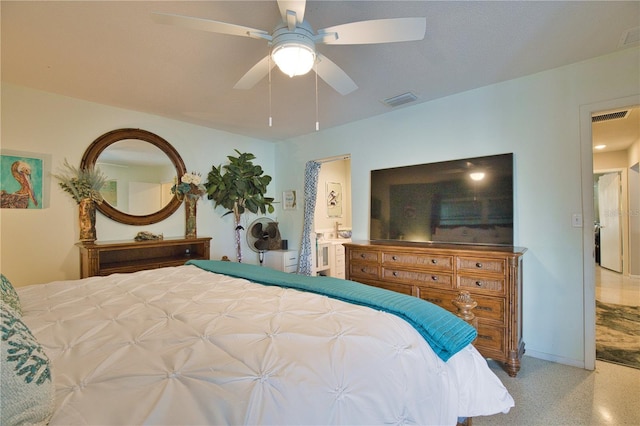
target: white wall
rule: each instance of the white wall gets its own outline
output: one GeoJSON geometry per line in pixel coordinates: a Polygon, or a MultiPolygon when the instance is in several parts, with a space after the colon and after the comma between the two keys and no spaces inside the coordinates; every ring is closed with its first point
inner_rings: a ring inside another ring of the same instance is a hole
{"type": "MultiPolygon", "coordinates": [[[[582,191],[581,106],[638,94],[640,49],[635,48],[569,66],[482,88],[395,111],[390,113],[279,143],[276,159],[280,182],[303,182],[305,161],[350,153],[352,172],[352,215],[354,240],[368,238],[369,172],[373,169],[510,152],[515,155],[515,244],[528,248],[524,261],[524,338],[528,355],[578,366],[585,366],[585,321],[584,296],[583,229],[572,227],[572,213],[592,213],[582,211],[582,191]]],[[[303,216],[298,215],[282,226],[299,240],[303,216]]]]}
{"type": "MultiPolygon", "coordinates": [[[[275,173],[274,144],[142,113],[87,102],[2,83],[2,107],[1,148],[6,149],[51,154],[51,172],[58,172],[65,158],[73,165],[78,165],[85,150],[96,138],[109,131],[121,128],[140,128],[157,134],[173,145],[182,156],[188,171],[200,172],[205,178],[211,167],[227,163],[227,155],[236,155],[234,149],[256,155],[255,163],[261,165],[274,179],[270,185],[268,195],[280,200],[282,195],[276,195],[277,177],[275,173]]],[[[79,277],[79,253],[75,244],[79,236],[78,213],[76,203],[57,186],[57,182],[52,179],[50,190],[50,207],[42,210],[0,210],[0,270],[17,286],[79,277]]],[[[212,258],[219,259],[223,254],[235,259],[232,215],[221,218],[224,210],[220,208],[214,210],[212,200],[200,200],[198,207],[198,236],[212,236],[212,258]]],[[[138,231],[145,230],[170,236],[184,236],[185,209],[180,208],[175,214],[161,223],[139,227],[122,225],[98,213],[97,226],[98,240],[131,240],[138,231]]],[[[245,247],[243,251],[245,263],[258,263],[257,255],[245,247]]],[[[248,223],[256,217],[248,213],[245,218],[248,223]]]]}

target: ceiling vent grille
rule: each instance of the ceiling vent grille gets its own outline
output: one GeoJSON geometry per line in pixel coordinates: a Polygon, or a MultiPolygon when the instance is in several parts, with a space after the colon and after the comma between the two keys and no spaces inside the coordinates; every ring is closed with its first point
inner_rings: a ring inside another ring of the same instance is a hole
{"type": "Polygon", "coordinates": [[[412,102],[417,101],[417,96],[410,92],[409,92],[382,100],[381,102],[386,105],[390,107],[395,107],[412,102]]]}
{"type": "Polygon", "coordinates": [[[629,112],[629,110],[623,110],[625,111],[620,111],[601,114],[592,116],[592,123],[594,123],[613,120],[626,118],[629,112]]]}

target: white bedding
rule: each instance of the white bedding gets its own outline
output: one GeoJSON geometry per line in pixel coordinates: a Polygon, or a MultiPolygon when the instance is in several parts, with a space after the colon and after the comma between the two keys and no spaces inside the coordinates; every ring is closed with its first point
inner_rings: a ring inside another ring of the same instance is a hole
{"type": "Polygon", "coordinates": [[[510,395],[471,344],[446,362],[439,359],[419,334],[409,324],[394,315],[300,291],[262,285],[201,270],[192,265],[17,288],[26,322],[51,358],[57,408],[50,425],[215,424],[405,424],[436,425],[455,424],[457,418],[507,412],[514,403],[510,395]]]}

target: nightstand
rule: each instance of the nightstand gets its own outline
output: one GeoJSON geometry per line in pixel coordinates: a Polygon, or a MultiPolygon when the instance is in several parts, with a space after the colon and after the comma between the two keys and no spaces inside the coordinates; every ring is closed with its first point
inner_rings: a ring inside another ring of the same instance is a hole
{"type": "Polygon", "coordinates": [[[263,265],[270,268],[290,273],[294,273],[297,271],[298,259],[298,254],[297,250],[270,250],[265,252],[263,265]]]}

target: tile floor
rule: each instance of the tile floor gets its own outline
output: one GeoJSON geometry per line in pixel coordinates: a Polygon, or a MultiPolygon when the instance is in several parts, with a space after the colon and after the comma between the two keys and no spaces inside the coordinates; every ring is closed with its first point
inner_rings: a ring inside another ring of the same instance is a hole
{"type": "Polygon", "coordinates": [[[640,306],[640,278],[636,277],[623,276],[622,274],[614,272],[596,265],[595,277],[596,285],[596,299],[606,303],[611,303],[632,306],[640,306]]]}

